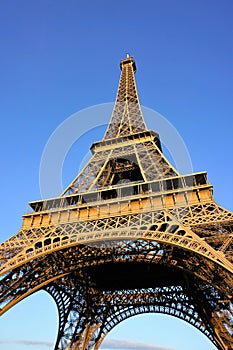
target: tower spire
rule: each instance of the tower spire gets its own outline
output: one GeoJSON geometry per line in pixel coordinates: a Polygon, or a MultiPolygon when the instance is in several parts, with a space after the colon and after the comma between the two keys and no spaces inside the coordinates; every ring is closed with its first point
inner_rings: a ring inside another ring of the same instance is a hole
{"type": "Polygon", "coordinates": [[[136,65],[133,57],[131,57],[127,52],[126,58],[120,61],[121,72],[122,71],[119,84],[116,100],[112,114],[111,119],[104,137],[104,139],[116,138],[117,137],[124,136],[140,132],[146,131],[147,129],[142,113],[138,95],[134,73],[136,72],[136,65]]]}

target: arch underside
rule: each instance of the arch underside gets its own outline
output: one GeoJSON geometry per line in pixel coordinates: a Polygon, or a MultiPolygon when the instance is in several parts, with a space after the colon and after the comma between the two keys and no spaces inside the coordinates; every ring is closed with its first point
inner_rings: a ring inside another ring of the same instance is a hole
{"type": "MultiPolygon", "coordinates": [[[[45,288],[56,301],[59,312],[59,328],[57,342],[54,350],[77,349],[98,349],[106,335],[118,324],[124,320],[137,314],[153,312],[167,314],[181,319],[189,323],[198,329],[209,338],[218,349],[230,349],[233,332],[233,308],[231,300],[224,286],[224,278],[216,282],[216,286],[210,279],[216,266],[206,263],[206,259],[199,259],[200,266],[198,272],[193,270],[197,260],[189,254],[186,255],[186,264],[182,265],[180,260],[174,267],[173,262],[181,252],[171,247],[164,247],[143,242],[137,242],[137,248],[141,243],[141,249],[136,254],[131,244],[131,250],[122,252],[109,259],[89,262],[83,269],[74,272],[51,284],[45,288]],[[153,250],[153,255],[157,255],[157,260],[152,261],[149,257],[153,250]]],[[[220,277],[222,272],[218,271],[220,277]]]]}
{"type": "MultiPolygon", "coordinates": [[[[126,319],[139,314],[146,313],[160,313],[174,316],[189,323],[198,329],[203,333],[217,346],[211,326],[206,316],[200,313],[197,306],[193,304],[193,301],[185,290],[180,286],[173,286],[169,287],[164,287],[151,288],[140,290],[127,290],[113,293],[99,294],[93,294],[92,297],[99,302],[96,306],[92,300],[92,306],[90,310],[89,317],[87,317],[87,305],[82,308],[81,302],[83,295],[81,292],[76,290],[76,295],[72,301],[67,295],[67,310],[62,304],[62,312],[60,312],[60,324],[57,343],[55,349],[59,350],[72,349],[98,349],[106,335],[117,325],[126,319]],[[72,307],[72,303],[79,306],[79,312],[72,307]],[[62,322],[67,318],[68,322],[62,322]]],[[[56,290],[56,286],[50,286],[47,290],[54,298],[60,306],[64,301],[64,292],[56,290]]],[[[89,303],[91,298],[89,294],[89,303]]]]}
{"type": "MultiPolygon", "coordinates": [[[[159,210],[140,213],[132,213],[129,215],[122,215],[116,218],[112,217],[83,221],[74,222],[31,229],[20,231],[15,237],[16,241],[3,246],[0,253],[0,275],[4,274],[20,265],[25,265],[33,259],[41,259],[43,255],[47,256],[57,250],[63,250],[69,246],[73,246],[79,244],[91,244],[97,242],[129,239],[133,240],[142,239],[179,246],[205,256],[210,259],[227,267],[229,271],[233,272],[232,257],[232,224],[225,229],[223,223],[219,226],[207,224],[207,230],[202,222],[195,226],[191,229],[178,221],[179,215],[183,216],[187,215],[187,207],[184,212],[173,214],[169,213],[165,210],[159,210]],[[26,242],[17,242],[22,236],[26,236],[26,242]],[[28,240],[31,242],[29,245],[28,240]]],[[[204,211],[200,216],[204,216],[204,211]]]]}
{"type": "Polygon", "coordinates": [[[230,344],[233,330],[232,288],[232,282],[231,277],[222,266],[195,252],[165,243],[140,239],[142,240],[129,240],[92,243],[88,245],[81,245],[71,246],[36,259],[12,271],[1,280],[2,293],[0,300],[8,300],[8,304],[2,308],[2,313],[30,294],[43,288],[50,293],[57,303],[59,315],[59,326],[57,342],[54,350],[77,349],[98,349],[106,334],[117,324],[127,318],[140,313],[151,312],[157,312],[172,315],[188,322],[197,328],[203,333],[220,349],[231,349],[224,344],[230,344]]]}

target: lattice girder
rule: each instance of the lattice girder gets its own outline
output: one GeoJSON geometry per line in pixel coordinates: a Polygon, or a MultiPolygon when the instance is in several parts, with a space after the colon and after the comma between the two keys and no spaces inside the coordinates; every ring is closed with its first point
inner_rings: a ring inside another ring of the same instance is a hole
{"type": "Polygon", "coordinates": [[[111,217],[99,220],[92,220],[61,225],[57,229],[52,226],[50,233],[46,227],[46,235],[39,238],[26,246],[18,253],[1,266],[0,274],[3,274],[34,259],[39,258],[52,252],[71,246],[79,244],[86,244],[111,240],[136,239],[145,239],[169,244],[190,250],[208,258],[224,267],[232,273],[233,269],[233,265],[224,257],[224,253],[216,251],[201,238],[187,227],[183,225],[175,218],[171,216],[168,211],[161,211],[147,212],[139,214],[133,214],[125,216],[111,218],[111,217]]]}
{"type": "MultiPolygon", "coordinates": [[[[43,260],[31,262],[31,273],[30,275],[29,263],[25,264],[28,270],[28,275],[24,273],[22,278],[22,270],[18,270],[18,281],[10,275],[8,275],[8,284],[5,292],[0,293],[4,301],[12,294],[6,295],[7,291],[14,289],[15,293],[14,299],[8,304],[2,308],[2,313],[4,312],[16,303],[35,291],[45,287],[45,280],[52,285],[60,281],[57,285],[62,286],[62,281],[65,281],[63,291],[61,290],[63,302],[55,297],[58,301],[58,307],[60,314],[60,323],[64,325],[59,327],[62,337],[66,339],[68,330],[75,339],[75,334],[80,334],[80,322],[86,324],[85,317],[83,315],[83,321],[78,322],[77,318],[78,316],[80,321],[80,312],[74,317],[73,303],[76,297],[75,293],[80,290],[74,281],[66,282],[70,280],[70,275],[75,274],[75,281],[77,278],[77,271],[82,271],[81,266],[89,267],[98,264],[105,264],[110,263],[114,260],[115,263],[125,261],[136,262],[141,263],[146,261],[150,264],[164,264],[172,268],[186,270],[197,276],[199,281],[203,280],[203,284],[207,286],[214,283],[215,276],[222,276],[215,283],[215,293],[222,296],[215,299],[219,301],[228,299],[231,292],[227,287],[230,283],[226,278],[227,275],[221,267],[216,268],[216,264],[206,262],[206,258],[194,260],[191,252],[187,255],[185,260],[178,257],[185,255],[177,249],[171,247],[167,250],[156,241],[154,245],[143,241],[134,242],[130,240],[124,244],[120,244],[115,248],[110,245],[103,245],[102,249],[95,245],[91,246],[85,245],[82,252],[68,249],[64,250],[58,257],[54,252],[48,260],[48,256],[43,260]],[[72,322],[74,328],[72,333],[67,323],[67,318],[70,312],[77,322],[72,322]],[[73,302],[67,290],[69,285],[73,292],[73,302]],[[96,256],[96,262],[92,260],[88,263],[88,257],[96,256]],[[80,261],[75,261],[75,256],[80,256],[80,261]],[[60,266],[55,262],[59,261],[60,266]],[[164,254],[160,253],[164,249],[164,254]],[[124,260],[124,254],[127,259],[124,260]],[[199,266],[196,265],[198,260],[199,266]],[[198,269],[200,270],[197,274],[198,269]]],[[[88,283],[87,274],[84,279],[81,273],[81,283],[88,283]]],[[[122,304],[126,306],[128,301],[120,295],[122,304]]],[[[80,302],[84,300],[83,293],[80,297],[80,302]]],[[[52,296],[56,295],[48,289],[52,296]]],[[[97,326],[94,323],[92,330],[97,326]]],[[[102,324],[99,320],[97,324],[102,324]]],[[[218,318],[215,322],[219,323],[218,318]]],[[[62,342],[66,342],[63,338],[62,342]]],[[[86,328],[82,331],[86,331],[86,328]]]]}
{"type": "MultiPolygon", "coordinates": [[[[205,303],[209,304],[204,314],[199,308],[198,303],[191,302],[189,292],[195,290],[193,285],[187,295],[183,291],[182,286],[163,287],[135,290],[123,290],[112,292],[99,292],[93,289],[91,291],[94,298],[91,303],[95,317],[92,325],[91,319],[78,322],[78,327],[82,325],[82,331],[77,333],[82,335],[75,344],[73,348],[85,349],[84,342],[80,342],[83,338],[83,333],[90,339],[88,349],[98,349],[105,336],[112,328],[125,319],[139,313],[150,312],[157,312],[166,313],[182,319],[192,324],[199,329],[211,339],[220,349],[222,345],[221,336],[213,333],[210,322],[219,323],[216,329],[220,330],[219,324],[223,319],[218,316],[214,313],[212,303],[215,298],[217,304],[220,300],[219,296],[212,288],[206,284],[200,295],[196,292],[196,297],[198,302],[205,294],[209,297],[202,301],[202,307],[205,303]],[[89,324],[91,333],[87,333],[86,325],[89,324]],[[95,306],[97,301],[100,302],[101,299],[101,305],[95,306]]],[[[67,349],[68,340],[67,329],[70,331],[70,327],[63,331],[56,349],[67,349]]],[[[73,328],[77,327],[77,318],[80,314],[80,311],[75,313],[73,309],[71,311],[70,322],[73,328]]],[[[230,344],[231,336],[225,334],[225,343],[230,344]]],[[[82,296],[81,300],[86,299],[82,296]]],[[[77,287],[71,290],[77,290],[77,287]]],[[[90,313],[83,312],[87,315],[90,313]]]]}
{"type": "MultiPolygon", "coordinates": [[[[127,167],[127,162],[131,162],[140,172],[142,181],[146,182],[173,176],[179,175],[178,173],[162,153],[158,134],[151,131],[145,131],[145,132],[131,135],[130,137],[124,137],[110,142],[104,141],[93,144],[92,149],[93,154],[90,160],[78,175],[66,189],[62,194],[63,195],[74,193],[79,193],[102,189],[117,183],[120,185],[120,180],[116,179],[106,181],[103,182],[102,178],[108,179],[107,174],[113,174],[115,170],[113,165],[111,165],[111,161],[122,160],[125,164],[125,171],[127,167]]],[[[133,179],[128,179],[132,182],[137,180],[133,179]]]]}
{"type": "Polygon", "coordinates": [[[136,66],[133,57],[129,57],[123,60],[122,60],[120,65],[122,70],[118,91],[115,104],[111,118],[104,139],[120,138],[120,136],[132,134],[143,131],[147,130],[144,119],[142,113],[137,90],[134,74],[136,70],[136,66]]]}
{"type": "MultiPolygon", "coordinates": [[[[98,349],[106,334],[114,327],[125,319],[141,313],[150,312],[164,313],[175,316],[188,322],[198,328],[212,340],[213,340],[213,336],[202,320],[195,308],[190,302],[190,298],[184,292],[181,287],[172,287],[168,288],[161,288],[142,290],[124,291],[112,293],[108,293],[99,295],[102,301],[101,308],[95,306],[95,303],[92,303],[93,307],[97,309],[92,312],[96,313],[99,310],[99,318],[96,319],[96,322],[101,321],[99,324],[95,324],[89,327],[90,332],[87,334],[86,322],[84,322],[82,335],[75,345],[74,349],[98,349]],[[85,341],[83,340],[83,334],[90,337],[88,342],[90,347],[86,347],[85,341]]],[[[61,339],[56,349],[66,349],[69,343],[65,343],[65,339],[61,339]]],[[[70,319],[70,323],[77,326],[74,312],[70,319]]],[[[67,332],[63,332],[63,338],[68,339],[67,332]]]]}
{"type": "MultiPolygon", "coordinates": [[[[211,238],[219,241],[221,246],[220,250],[232,257],[232,239],[233,217],[232,213],[220,207],[212,201],[211,202],[195,204],[188,206],[184,206],[172,209],[167,208],[172,215],[186,226],[190,227],[202,238],[209,242],[211,238]]],[[[118,215],[112,216],[111,209],[112,201],[102,209],[99,206],[99,214],[105,214],[105,215],[97,215],[97,219],[91,220],[87,215],[87,220],[79,220],[77,224],[74,224],[71,215],[67,224],[67,230],[83,233],[91,232],[95,230],[110,229],[115,229],[123,227],[127,227],[140,228],[145,216],[148,220],[147,224],[152,224],[157,222],[157,217],[153,219],[154,211],[148,214],[143,214],[143,210],[142,200],[139,199],[139,205],[141,202],[141,213],[137,215],[134,209],[135,214],[132,213],[130,201],[123,202],[124,209],[129,208],[127,216],[119,206],[118,215]],[[110,214],[106,216],[107,210],[110,214]]],[[[23,228],[14,236],[0,245],[0,265],[4,264],[5,261],[12,258],[26,247],[28,247],[41,239],[46,240],[46,237],[51,237],[58,232],[63,225],[50,225],[44,226],[42,221],[40,225],[30,225],[32,228],[23,228]]],[[[144,210],[154,210],[153,203],[146,198],[146,205],[144,210]]],[[[51,213],[42,213],[45,216],[51,213]]],[[[50,222],[54,222],[52,216],[50,222]]],[[[74,221],[77,221],[77,214],[74,221]]],[[[78,210],[78,207],[72,208],[78,210]]],[[[88,212],[88,206],[85,210],[88,212]]],[[[93,208],[95,205],[91,203],[93,208]]],[[[39,211],[39,216],[41,216],[39,211]]]]}
{"type": "Polygon", "coordinates": [[[219,350],[228,350],[232,349],[233,325],[233,214],[215,203],[212,186],[208,183],[206,172],[180,175],[163,154],[158,133],[147,129],[141,111],[134,75],[136,68],[133,57],[128,57],[120,62],[122,71],[116,101],[108,128],[102,141],[94,143],[91,148],[92,156],[87,164],[59,197],[29,203],[32,211],[23,215],[23,225],[19,232],[0,245],[0,315],[32,293],[44,289],[53,297],[57,305],[59,316],[59,327],[55,350],[97,350],[108,332],[121,321],[134,315],[147,312],[159,312],[175,316],[192,324],[207,336],[219,350]]]}

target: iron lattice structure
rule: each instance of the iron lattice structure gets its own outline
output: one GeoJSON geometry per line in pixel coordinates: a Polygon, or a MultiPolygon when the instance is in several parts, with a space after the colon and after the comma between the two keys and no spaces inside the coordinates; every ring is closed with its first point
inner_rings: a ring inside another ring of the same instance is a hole
{"type": "Polygon", "coordinates": [[[33,212],[23,215],[23,225],[19,232],[0,245],[1,290],[1,314],[34,292],[44,289],[55,299],[59,314],[59,327],[55,349],[98,349],[104,338],[112,328],[125,319],[141,313],[156,312],[175,316],[192,324],[208,337],[218,349],[232,349],[233,321],[232,293],[233,287],[233,214],[215,203],[212,192],[212,186],[208,183],[206,173],[182,175],[171,165],[162,152],[159,136],[156,132],[147,129],[141,110],[134,75],[136,67],[132,56],[121,61],[121,76],[116,100],[111,119],[103,140],[92,145],[92,157],[84,168],[59,197],[29,203],[33,212]]]}

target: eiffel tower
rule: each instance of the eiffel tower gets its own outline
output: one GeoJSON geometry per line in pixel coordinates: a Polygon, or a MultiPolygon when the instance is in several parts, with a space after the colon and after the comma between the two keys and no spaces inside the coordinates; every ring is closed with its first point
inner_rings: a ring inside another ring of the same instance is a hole
{"type": "Polygon", "coordinates": [[[182,175],[172,166],[163,153],[158,133],[147,129],[140,106],[135,79],[136,66],[133,57],[128,56],[120,62],[121,74],[117,95],[110,122],[102,141],[94,143],[91,147],[92,157],[77,176],[59,197],[29,202],[32,211],[23,215],[23,223],[20,231],[0,245],[0,267],[1,271],[0,288],[1,315],[26,297],[42,289],[48,292],[55,300],[59,315],[59,326],[55,350],[76,349],[83,350],[98,349],[106,335],[121,321],[138,314],[155,312],[175,316],[191,324],[208,337],[217,349],[233,350],[233,305],[232,301],[233,281],[233,214],[215,203],[213,196],[213,190],[205,172],[182,175]]]}

